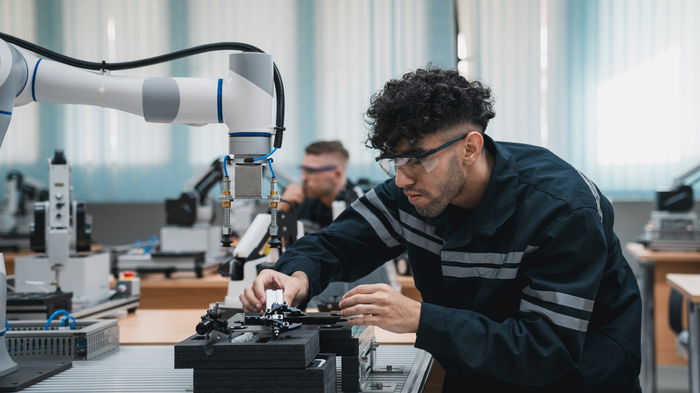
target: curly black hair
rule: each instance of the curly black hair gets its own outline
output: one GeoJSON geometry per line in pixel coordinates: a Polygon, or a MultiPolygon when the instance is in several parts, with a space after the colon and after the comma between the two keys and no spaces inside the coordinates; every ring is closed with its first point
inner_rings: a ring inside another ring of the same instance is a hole
{"type": "Polygon", "coordinates": [[[405,139],[410,143],[415,143],[422,137],[467,122],[480,125],[485,132],[489,120],[495,116],[490,89],[477,81],[469,82],[456,71],[436,68],[430,65],[425,69],[418,69],[414,72],[407,73],[399,80],[393,79],[385,84],[384,88],[373,96],[366,114],[366,122],[371,128],[366,144],[368,147],[378,149],[383,153],[392,152],[396,145],[405,139]]]}

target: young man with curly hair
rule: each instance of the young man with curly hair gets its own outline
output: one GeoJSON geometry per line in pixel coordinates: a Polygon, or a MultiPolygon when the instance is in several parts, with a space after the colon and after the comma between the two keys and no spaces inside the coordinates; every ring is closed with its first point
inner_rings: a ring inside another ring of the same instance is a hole
{"type": "Polygon", "coordinates": [[[469,82],[453,70],[421,69],[389,82],[373,99],[367,113],[372,129],[367,144],[379,151],[378,161],[392,178],[356,201],[327,230],[301,239],[280,258],[275,270],[264,270],[240,297],[247,310],[259,310],[264,303],[264,287],[282,286],[288,301],[297,305],[318,292],[331,280],[352,280],[376,268],[381,263],[406,251],[423,301],[418,303],[383,285],[361,285],[347,293],[340,304],[344,316],[359,315],[352,324],[375,325],[394,332],[416,332],[416,346],[429,352],[446,370],[444,392],[639,392],[641,302],[636,281],[613,231],[613,207],[591,180],[548,150],[530,145],[494,141],[485,133],[489,120],[495,116],[490,90],[478,82],[469,82]]]}

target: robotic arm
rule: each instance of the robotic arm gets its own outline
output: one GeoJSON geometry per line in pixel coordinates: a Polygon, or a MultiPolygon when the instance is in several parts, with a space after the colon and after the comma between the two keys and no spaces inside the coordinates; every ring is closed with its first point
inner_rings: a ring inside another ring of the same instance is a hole
{"type": "MultiPolygon", "coordinates": [[[[193,124],[226,123],[229,128],[229,153],[224,161],[224,190],[220,199],[224,210],[224,225],[222,229],[222,244],[229,247],[232,230],[230,223],[230,206],[234,198],[262,199],[262,166],[271,153],[271,136],[275,135],[274,148],[281,148],[284,125],[284,98],[282,81],[270,55],[251,45],[240,43],[214,43],[143,60],[124,63],[89,63],[64,56],[11,36],[0,33],[0,146],[8,128],[14,107],[34,102],[93,105],[116,109],[142,116],[148,122],[193,124]],[[107,71],[141,67],[211,50],[240,50],[245,52],[229,54],[229,71],[226,78],[213,79],[201,78],[143,78],[108,75],[107,71]],[[277,117],[273,127],[273,90],[276,91],[277,117]],[[231,161],[235,169],[229,179],[226,161],[231,161]],[[40,58],[37,53],[56,61],[40,58]]],[[[276,181],[273,176],[269,198],[271,208],[276,209],[279,198],[276,181]]],[[[276,222],[272,222],[270,230],[274,243],[277,235],[276,222]]],[[[273,163],[268,158],[267,165],[273,163]]]]}
{"type": "MultiPolygon", "coordinates": [[[[273,66],[271,57],[264,53],[236,53],[229,56],[229,73],[225,79],[190,78],[142,78],[109,75],[105,72],[92,72],[54,61],[40,58],[33,53],[7,42],[7,36],[0,34],[0,140],[4,138],[14,107],[34,102],[93,105],[116,109],[142,116],[147,122],[199,124],[226,123],[232,133],[257,132],[269,134],[273,124],[272,113],[273,91],[273,66]]],[[[237,153],[253,157],[269,153],[269,145],[252,143],[247,151],[237,153]]]]}

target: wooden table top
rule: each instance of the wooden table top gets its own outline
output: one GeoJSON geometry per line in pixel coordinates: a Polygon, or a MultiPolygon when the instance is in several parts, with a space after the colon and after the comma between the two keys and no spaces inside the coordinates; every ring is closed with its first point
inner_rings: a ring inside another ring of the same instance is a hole
{"type": "MultiPolygon", "coordinates": [[[[194,329],[201,316],[205,314],[207,310],[195,309],[157,310],[144,310],[138,309],[135,313],[123,316],[118,318],[120,329],[120,344],[125,345],[173,345],[194,334],[194,329]]],[[[389,332],[380,328],[375,328],[375,335],[379,344],[413,344],[415,340],[415,333],[401,334],[389,332]]]]}
{"type": "Polygon", "coordinates": [[[141,280],[140,285],[142,289],[184,288],[190,288],[219,287],[226,288],[228,284],[228,278],[224,277],[217,273],[210,273],[206,274],[201,278],[196,278],[193,273],[187,272],[176,272],[171,275],[171,278],[166,278],[164,274],[160,273],[153,273],[140,276],[141,280]]]}
{"type": "Polygon", "coordinates": [[[683,295],[694,303],[700,303],[700,274],[666,274],[666,282],[673,288],[681,292],[683,295]]]}
{"type": "Polygon", "coordinates": [[[700,262],[700,252],[669,251],[653,251],[646,248],[641,243],[627,243],[625,248],[639,260],[644,261],[651,261],[663,263],[664,262],[700,262]]]}

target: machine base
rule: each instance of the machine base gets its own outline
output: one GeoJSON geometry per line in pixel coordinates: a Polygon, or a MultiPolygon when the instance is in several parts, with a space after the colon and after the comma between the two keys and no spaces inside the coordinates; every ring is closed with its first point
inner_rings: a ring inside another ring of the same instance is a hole
{"type": "Polygon", "coordinates": [[[58,373],[72,367],[72,362],[68,360],[56,360],[52,361],[21,361],[17,362],[19,368],[14,372],[5,376],[0,378],[0,392],[15,392],[21,390],[58,373]]]}
{"type": "Polygon", "coordinates": [[[319,353],[308,367],[299,369],[278,369],[272,370],[268,368],[260,369],[195,369],[193,374],[194,392],[223,393],[234,392],[243,393],[276,392],[285,393],[306,393],[310,392],[327,393],[332,393],[336,391],[336,359],[334,355],[319,353]]]}
{"type": "Polygon", "coordinates": [[[233,343],[224,341],[210,343],[204,336],[194,335],[175,345],[175,368],[212,369],[223,369],[227,370],[238,369],[305,369],[319,352],[319,333],[315,331],[306,331],[298,330],[285,332],[273,340],[271,330],[256,326],[242,330],[238,337],[245,338],[244,334],[250,336],[250,340],[246,341],[233,343]]]}

